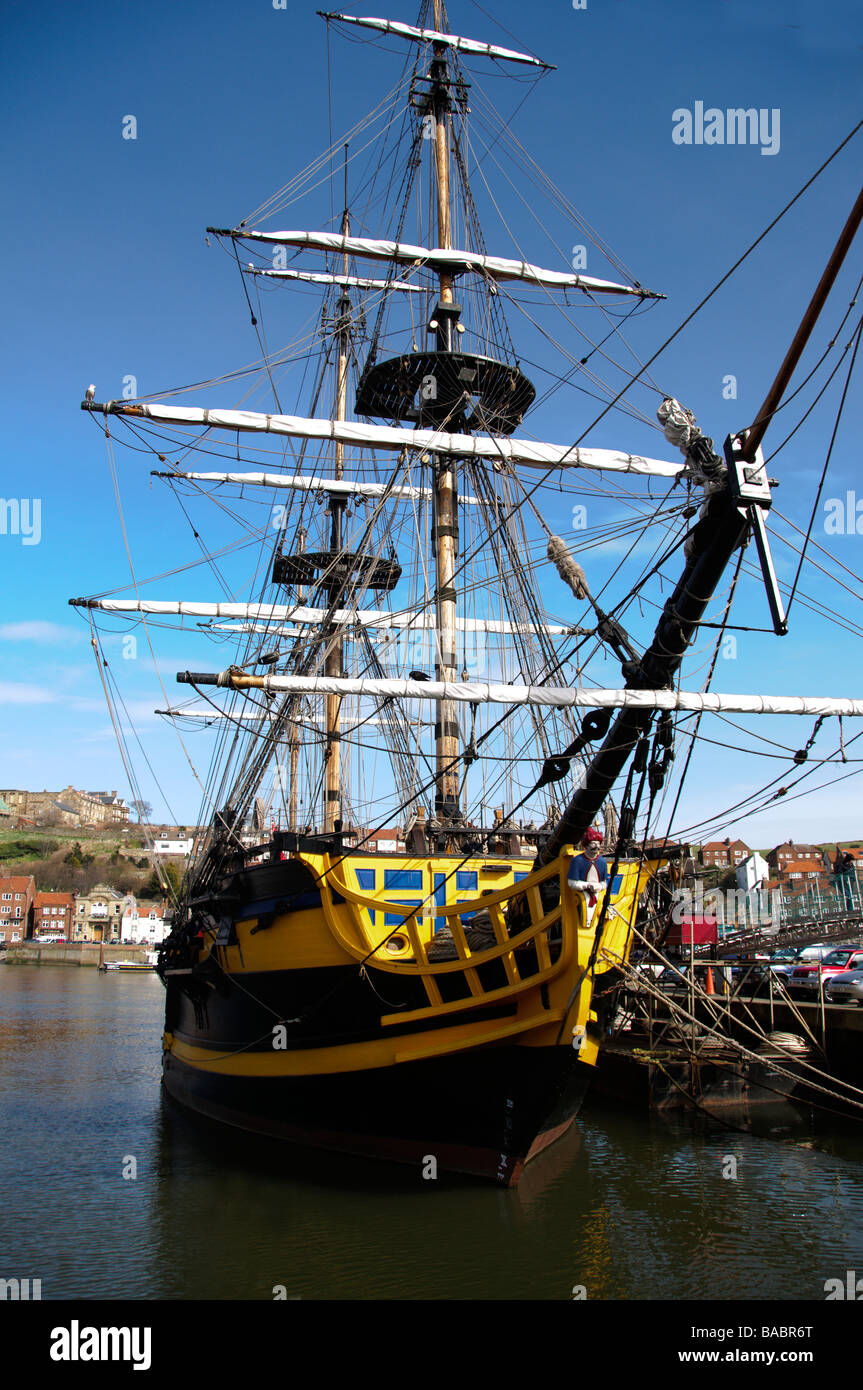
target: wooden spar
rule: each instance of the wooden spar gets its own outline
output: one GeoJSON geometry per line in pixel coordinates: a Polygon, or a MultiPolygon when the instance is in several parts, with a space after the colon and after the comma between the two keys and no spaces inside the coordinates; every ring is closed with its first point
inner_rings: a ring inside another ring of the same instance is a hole
{"type": "MultiPolygon", "coordinates": [[[[336,831],[336,821],[341,821],[341,738],[340,725],[341,697],[329,694],[326,698],[326,734],[324,775],[325,791],[324,823],[327,834],[336,831]]],[[[350,300],[345,286],[338,302],[338,356],[336,394],[336,419],[343,421],[347,419],[347,396],[350,300]]],[[[329,639],[324,672],[329,676],[342,676],[344,651],[343,629],[337,626],[334,636],[329,639]]],[[[345,498],[331,493],[329,507],[332,522],[331,549],[334,554],[339,554],[343,546],[342,523],[345,506],[345,498]]],[[[344,479],[344,444],[338,441],[335,450],[334,478],[339,482],[344,479]]],[[[347,237],[351,231],[347,201],[347,144],[345,150],[345,205],[342,222],[342,235],[347,237]]],[[[343,257],[344,276],[348,275],[349,259],[346,251],[343,257]]],[[[335,592],[329,597],[337,599],[339,594],[335,592]]]]}
{"type": "MultiPolygon", "coordinates": [[[[436,601],[437,623],[436,679],[445,682],[457,680],[456,651],[456,621],[457,611],[455,578],[458,549],[458,512],[456,460],[439,454],[436,460],[434,543],[436,563],[436,601]]],[[[432,71],[434,80],[433,113],[435,124],[434,150],[437,193],[439,247],[447,251],[452,245],[449,156],[449,98],[446,84],[447,58],[444,44],[435,43],[432,71]]],[[[443,822],[459,819],[459,741],[455,705],[443,699],[439,704],[436,734],[436,762],[437,778],[436,811],[443,822]]],[[[448,352],[452,349],[453,315],[446,313],[438,314],[437,339],[438,350],[448,352]]],[[[448,308],[454,303],[452,274],[443,268],[439,275],[440,304],[448,308]]],[[[442,0],[434,0],[434,21],[437,32],[443,32],[442,0]]]]}
{"type": "MultiPolygon", "coordinates": [[[[397,678],[329,678],[322,676],[258,675],[233,667],[221,672],[177,672],[177,683],[241,691],[256,690],[312,695],[331,692],[374,699],[434,701],[447,697],[462,703],[564,709],[657,711],[720,714],[726,713],[863,718],[863,700],[831,696],[787,696],[744,693],[694,692],[665,687],[650,689],[639,686],[610,689],[475,682],[462,682],[443,688],[434,682],[397,678]]],[[[180,715],[191,712],[179,710],[156,712],[180,715]]],[[[204,711],[201,717],[212,718],[222,715],[204,711]]],[[[242,713],[231,718],[243,719],[257,716],[242,713]]],[[[359,726],[376,722],[361,718],[359,726]]]]}
{"type": "Polygon", "coordinates": [[[779,404],[855,235],[863,218],[863,188],[854,205],[777,375],[752,425],[745,435],[741,453],[749,461],[753,460],[772,417],[779,404]]]}
{"type": "MultiPolygon", "coordinates": [[[[723,488],[712,491],[693,537],[699,542],[690,554],[678,585],[662,611],[652,644],[639,665],[638,671],[627,680],[627,688],[659,688],[671,686],[694,634],[734,552],[744,543],[752,521],[763,523],[757,509],[738,505],[726,470],[723,488]]],[[[576,791],[545,846],[537,853],[537,867],[550,862],[566,843],[578,843],[600,809],[640,740],[648,735],[654,714],[623,708],[612,724],[602,745],[586,768],[581,787],[576,791]]],[[[824,303],[863,214],[862,190],[821,278],[801,324],[752,429],[747,434],[741,452],[751,461],[824,303]]]]}

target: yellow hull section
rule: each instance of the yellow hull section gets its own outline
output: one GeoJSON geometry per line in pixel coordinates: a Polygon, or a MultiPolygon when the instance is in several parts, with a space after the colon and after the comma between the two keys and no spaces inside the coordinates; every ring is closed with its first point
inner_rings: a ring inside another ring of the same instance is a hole
{"type": "Polygon", "coordinates": [[[236,945],[206,944],[199,960],[214,952],[221,970],[240,981],[244,975],[350,966],[417,978],[421,986],[418,1007],[380,1016],[381,1034],[368,1040],[322,1047],[222,1054],[166,1035],[165,1048],[193,1067],[234,1075],[287,1076],[366,1070],[507,1042],[529,1047],[576,1047],[580,1063],[595,1064],[600,1041],[592,1001],[594,978],[626,959],[639,896],[656,865],[628,863],[619,865],[599,943],[595,937],[603,896],[591,911],[583,894],[567,885],[567,871],[576,851],[567,847],[553,863],[536,872],[531,860],[510,859],[298,854],[317,880],[322,903],[262,919],[250,916],[236,921],[236,945]],[[494,944],[473,950],[469,944],[470,916],[481,910],[494,933],[494,944]],[[427,955],[437,929],[445,924],[451,931],[457,958],[437,961],[427,955]],[[543,907],[542,886],[557,880],[560,900],[550,911],[543,907]],[[416,1031],[389,1034],[389,1028],[407,1023],[420,1024],[416,1031]],[[458,999],[453,997],[445,977],[458,976],[458,999]],[[515,899],[522,905],[517,920],[511,914],[515,899]],[[501,1019],[500,1009],[509,1005],[514,1012],[501,1019]]]}

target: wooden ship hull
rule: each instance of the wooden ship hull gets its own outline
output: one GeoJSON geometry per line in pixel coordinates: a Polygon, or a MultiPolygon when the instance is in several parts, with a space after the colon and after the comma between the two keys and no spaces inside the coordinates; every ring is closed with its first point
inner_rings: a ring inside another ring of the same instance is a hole
{"type": "Polygon", "coordinates": [[[630,921],[647,871],[636,864],[624,864],[612,883],[611,906],[598,941],[584,894],[566,884],[572,849],[532,873],[529,860],[346,856],[302,854],[244,868],[226,880],[218,897],[200,907],[221,923],[210,945],[201,944],[192,963],[169,949],[159,967],[168,988],[163,1079],[168,1094],[197,1112],[233,1125],[315,1147],[427,1167],[429,1173],[456,1172],[513,1186],[531,1157],[566,1130],[580,1108],[597,1056],[603,1025],[593,1000],[593,982],[626,957],[630,921]],[[444,923],[453,937],[448,959],[435,959],[434,936],[444,923]],[[477,912],[485,913],[485,944],[469,945],[477,912]],[[421,919],[418,905],[429,896],[436,917],[421,919]],[[480,898],[470,896],[479,882],[496,886],[480,898]],[[382,890],[364,891],[359,885],[377,880],[382,890]],[[232,915],[218,913],[234,899],[232,915]]]}

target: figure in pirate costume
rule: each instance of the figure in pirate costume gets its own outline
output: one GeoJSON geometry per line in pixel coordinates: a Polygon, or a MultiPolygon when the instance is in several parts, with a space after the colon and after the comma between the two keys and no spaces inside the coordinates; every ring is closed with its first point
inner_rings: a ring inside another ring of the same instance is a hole
{"type": "Polygon", "coordinates": [[[603,837],[599,831],[591,827],[585,832],[581,842],[581,853],[572,860],[568,875],[568,886],[585,892],[588,910],[592,912],[596,905],[600,891],[604,890],[608,879],[608,868],[606,859],[599,852],[603,837]]]}

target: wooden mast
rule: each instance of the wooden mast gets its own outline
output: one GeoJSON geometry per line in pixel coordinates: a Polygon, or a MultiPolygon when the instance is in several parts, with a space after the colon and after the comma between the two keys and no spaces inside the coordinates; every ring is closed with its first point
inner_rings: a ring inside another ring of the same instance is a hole
{"type": "MultiPolygon", "coordinates": [[[[435,671],[437,680],[454,681],[458,679],[456,660],[456,609],[455,573],[458,550],[458,511],[456,461],[447,455],[435,458],[435,518],[432,537],[436,563],[436,597],[437,643],[435,671]]],[[[435,43],[432,69],[435,167],[437,189],[438,245],[444,250],[452,247],[449,159],[449,98],[447,82],[447,51],[444,45],[435,43]]],[[[436,812],[443,825],[459,818],[458,733],[455,704],[444,700],[439,703],[436,730],[436,763],[437,777],[436,812]]],[[[438,351],[452,351],[453,312],[446,312],[454,303],[452,274],[444,270],[439,274],[439,303],[445,312],[435,315],[438,351]]],[[[445,32],[442,0],[434,0],[434,27],[439,32],[445,32]]]]}
{"type": "MultiPolygon", "coordinates": [[[[341,697],[330,695],[326,697],[325,785],[325,833],[333,833],[342,819],[341,796],[340,721],[341,697]]],[[[346,421],[351,302],[344,287],[337,306],[337,330],[338,352],[335,419],[346,421]]],[[[341,553],[343,546],[342,522],[346,503],[344,497],[330,494],[329,510],[331,518],[330,550],[334,557],[341,553]]],[[[324,673],[329,676],[342,676],[344,672],[343,660],[344,642],[341,627],[337,625],[329,641],[324,673]]],[[[339,481],[344,477],[344,443],[337,442],[335,448],[334,478],[339,481]]],[[[346,238],[351,232],[347,200],[347,144],[345,150],[345,202],[341,231],[346,238]]],[[[343,273],[347,277],[350,259],[346,251],[343,257],[343,273]]],[[[331,602],[340,598],[340,588],[337,584],[330,593],[331,602]]]]}
{"type": "MultiPolygon", "coordinates": [[[[626,689],[670,688],[698,626],[731,557],[745,541],[751,525],[762,538],[759,547],[769,596],[772,571],[765,562],[763,517],[756,499],[764,484],[746,478],[743,462],[754,459],[771,419],[798,362],[863,217],[863,192],[860,192],[784,360],[751,429],[726,441],[727,468],[723,478],[721,458],[712,455],[712,442],[699,435],[689,449],[698,451],[697,463],[702,469],[707,455],[708,477],[716,484],[708,496],[681,579],[662,611],[652,644],[626,681],[626,689]],[[743,492],[748,482],[757,496],[754,504],[743,492]],[[740,440],[740,462],[735,461],[733,444],[740,440]]],[[[584,772],[582,783],[535,862],[538,867],[550,862],[566,843],[577,844],[601,806],[640,739],[648,734],[653,715],[644,720],[637,712],[622,709],[614,721],[602,745],[584,772]]]]}
{"type": "Polygon", "coordinates": [[[741,452],[744,459],[753,460],[773,415],[780,402],[849,248],[863,219],[863,190],[861,190],[831,255],[784,360],[750,429],[746,432],[741,452]]]}

